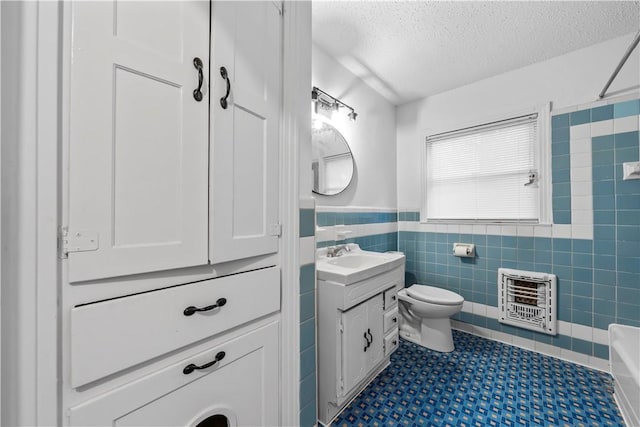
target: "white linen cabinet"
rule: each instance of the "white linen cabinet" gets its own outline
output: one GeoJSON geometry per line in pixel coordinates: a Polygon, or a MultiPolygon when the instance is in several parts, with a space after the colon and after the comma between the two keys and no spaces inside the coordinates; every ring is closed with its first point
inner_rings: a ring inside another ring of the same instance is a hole
{"type": "Polygon", "coordinates": [[[121,1],[64,2],[63,113],[66,141],[63,145],[62,315],[62,417],[64,425],[228,425],[280,425],[280,349],[279,180],[278,169],[282,88],[283,19],[281,2],[121,1]]]}
{"type": "Polygon", "coordinates": [[[73,35],[69,85],[68,218],[63,241],[69,262],[69,282],[75,282],[218,263],[277,253],[280,228],[278,217],[278,158],[282,81],[282,11],[275,2],[213,2],[211,14],[208,1],[127,2],[72,2],[73,35]]]}
{"type": "Polygon", "coordinates": [[[68,278],[75,282],[207,264],[208,202],[208,89],[204,76],[208,75],[209,53],[209,4],[205,2],[153,2],[116,1],[90,2],[78,1],[70,4],[72,31],[69,86],[68,214],[64,251],[68,251],[68,278]],[[200,101],[195,99],[194,92],[199,86],[202,93],[200,101]]]}

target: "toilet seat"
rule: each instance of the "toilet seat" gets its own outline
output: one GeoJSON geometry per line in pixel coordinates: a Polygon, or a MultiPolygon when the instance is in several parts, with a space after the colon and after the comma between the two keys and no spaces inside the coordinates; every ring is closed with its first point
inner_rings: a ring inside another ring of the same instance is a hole
{"type": "Polygon", "coordinates": [[[414,284],[405,290],[408,295],[418,300],[433,304],[448,305],[456,305],[464,303],[464,298],[460,295],[454,292],[445,289],[424,285],[414,284]]]}

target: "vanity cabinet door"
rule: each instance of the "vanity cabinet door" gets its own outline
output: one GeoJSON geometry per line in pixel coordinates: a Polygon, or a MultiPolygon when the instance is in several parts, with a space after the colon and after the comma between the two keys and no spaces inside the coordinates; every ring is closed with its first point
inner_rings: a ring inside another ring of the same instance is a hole
{"type": "Polygon", "coordinates": [[[276,2],[221,2],[212,2],[212,85],[211,111],[212,129],[210,202],[211,216],[210,243],[212,264],[275,253],[278,249],[279,226],[278,221],[278,202],[279,182],[278,165],[282,67],[282,16],[276,2]]]}
{"type": "Polygon", "coordinates": [[[68,101],[69,146],[65,158],[68,162],[68,233],[61,240],[69,259],[69,280],[73,282],[207,264],[208,260],[207,232],[208,226],[208,147],[209,3],[198,1],[144,2],[114,1],[93,2],[77,1],[65,4],[71,11],[71,52],[69,59],[68,91],[63,98],[68,101]],[[199,85],[203,97],[193,96],[199,85]],[[194,62],[201,64],[201,74],[194,62]]]}
{"type": "Polygon", "coordinates": [[[383,359],[383,299],[381,294],[342,313],[342,349],[341,384],[338,391],[338,396],[345,396],[356,386],[367,377],[373,367],[383,359]]]}

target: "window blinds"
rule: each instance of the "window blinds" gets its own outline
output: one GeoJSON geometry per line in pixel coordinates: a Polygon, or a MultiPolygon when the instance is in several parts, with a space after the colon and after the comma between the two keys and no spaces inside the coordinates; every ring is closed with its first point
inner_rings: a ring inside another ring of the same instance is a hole
{"type": "Polygon", "coordinates": [[[521,117],[427,137],[426,142],[426,219],[443,220],[536,221],[539,214],[538,185],[523,185],[529,182],[529,173],[536,170],[537,114],[521,117]]]}

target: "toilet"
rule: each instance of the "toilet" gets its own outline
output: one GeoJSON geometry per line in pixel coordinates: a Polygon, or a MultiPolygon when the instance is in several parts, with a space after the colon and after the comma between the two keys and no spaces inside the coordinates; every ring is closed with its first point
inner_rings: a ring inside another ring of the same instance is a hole
{"type": "Polygon", "coordinates": [[[436,287],[417,284],[413,285],[398,292],[400,319],[400,337],[435,351],[444,352],[450,352],[454,350],[450,321],[450,317],[462,310],[464,299],[461,295],[448,290],[436,287]]]}

